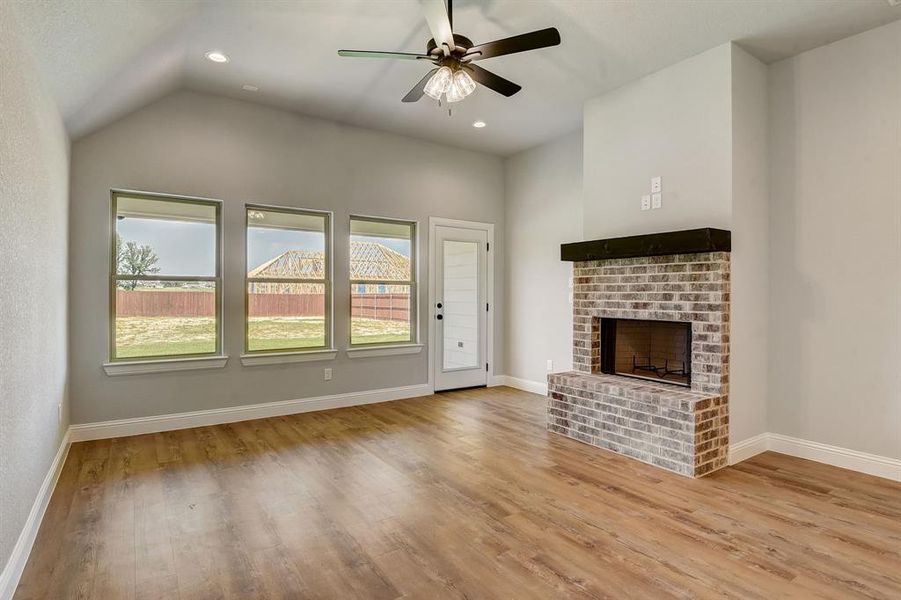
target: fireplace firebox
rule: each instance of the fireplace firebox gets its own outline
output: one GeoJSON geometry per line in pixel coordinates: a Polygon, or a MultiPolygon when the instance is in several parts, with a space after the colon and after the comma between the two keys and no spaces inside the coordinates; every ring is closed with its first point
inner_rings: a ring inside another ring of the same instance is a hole
{"type": "Polygon", "coordinates": [[[691,323],[683,322],[609,318],[602,318],[600,336],[600,369],[602,373],[619,375],[691,387],[691,358],[692,336],[691,323]]]}

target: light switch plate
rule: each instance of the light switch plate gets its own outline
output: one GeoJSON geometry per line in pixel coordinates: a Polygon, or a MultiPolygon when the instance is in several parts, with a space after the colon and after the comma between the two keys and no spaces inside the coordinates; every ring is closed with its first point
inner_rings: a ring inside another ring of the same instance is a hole
{"type": "Polygon", "coordinates": [[[662,188],[662,178],[659,176],[651,178],[651,193],[661,192],[662,188]]]}
{"type": "Polygon", "coordinates": [[[661,208],[662,204],[662,193],[655,193],[651,195],[651,205],[652,209],[657,209],[661,208]]]}
{"type": "Polygon", "coordinates": [[[651,206],[651,199],[650,195],[642,195],[641,198],[641,210],[644,211],[649,210],[651,206]]]}
{"type": "Polygon", "coordinates": [[[328,381],[332,380],[332,369],[330,368],[325,368],[324,371],[324,381],[328,381]]]}

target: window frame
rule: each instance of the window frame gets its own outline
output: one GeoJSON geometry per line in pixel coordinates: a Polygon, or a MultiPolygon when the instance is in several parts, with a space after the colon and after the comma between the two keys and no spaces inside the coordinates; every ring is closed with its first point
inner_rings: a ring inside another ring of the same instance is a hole
{"type": "Polygon", "coordinates": [[[419,343],[418,310],[418,245],[419,225],[418,221],[398,218],[351,214],[348,221],[348,275],[350,284],[347,343],[349,350],[414,345],[419,343]],[[353,220],[409,225],[410,229],[410,242],[411,246],[410,259],[410,280],[404,281],[399,280],[357,279],[350,278],[350,243],[353,236],[352,229],[353,220]],[[387,342],[353,343],[353,292],[355,285],[407,285],[410,289],[410,337],[406,340],[387,342]]]}
{"type": "Polygon", "coordinates": [[[223,294],[222,261],[222,201],[215,199],[113,188],[110,192],[110,215],[108,249],[109,255],[109,278],[108,353],[109,363],[135,363],[223,356],[223,319],[222,300],[223,294]],[[133,357],[116,357],[117,283],[122,280],[137,281],[207,281],[215,283],[215,325],[216,346],[214,351],[206,353],[174,354],[133,357]],[[211,276],[189,276],[157,275],[131,276],[119,275],[116,252],[117,218],[118,200],[120,196],[148,200],[208,206],[215,208],[215,274],[211,276]]]}
{"type": "Polygon", "coordinates": [[[305,208],[246,203],[244,207],[244,331],[243,352],[245,356],[280,355],[315,353],[333,350],[334,329],[333,308],[333,212],[305,208]],[[249,214],[251,210],[267,212],[279,212],[287,214],[325,216],[324,239],[325,264],[323,280],[304,278],[269,278],[249,277],[248,253],[249,249],[249,214]],[[249,308],[250,298],[249,287],[250,283],[311,283],[324,285],[324,316],[325,320],[324,333],[324,345],[314,346],[277,349],[249,350],[249,308]]]}

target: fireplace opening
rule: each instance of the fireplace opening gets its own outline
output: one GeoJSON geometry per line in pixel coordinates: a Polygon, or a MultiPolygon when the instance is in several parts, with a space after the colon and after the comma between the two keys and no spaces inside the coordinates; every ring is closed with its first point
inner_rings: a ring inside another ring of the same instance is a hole
{"type": "Polygon", "coordinates": [[[691,382],[691,323],[681,322],[601,318],[600,369],[604,374],[613,374],[680,385],[688,387],[691,382]]]}

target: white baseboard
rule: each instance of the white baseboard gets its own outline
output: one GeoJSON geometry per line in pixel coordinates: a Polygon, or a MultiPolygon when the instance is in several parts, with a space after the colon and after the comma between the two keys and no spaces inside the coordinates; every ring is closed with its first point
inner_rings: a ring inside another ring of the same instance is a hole
{"type": "Polygon", "coordinates": [[[735,464],[767,450],[822,463],[896,481],[901,481],[901,460],[858,451],[774,433],[763,433],[730,446],[730,464],[735,464]]]}
{"type": "Polygon", "coordinates": [[[52,496],[70,447],[70,433],[67,431],[62,440],[55,456],[41,485],[28,516],[7,563],[0,575],[0,600],[10,600],[14,594],[29,557],[33,545],[41,525],[44,514],[52,496]]]}
{"type": "Polygon", "coordinates": [[[506,386],[525,391],[542,395],[547,395],[547,381],[540,382],[523,379],[510,376],[505,376],[504,378],[506,386]]]}
{"type": "Polygon", "coordinates": [[[429,395],[433,393],[433,389],[427,384],[416,385],[283,401],[164,415],[71,425],[70,429],[72,442],[138,435],[228,423],[308,412],[376,403],[429,395]]]}
{"type": "Polygon", "coordinates": [[[502,375],[493,375],[489,377],[487,387],[493,387],[502,386],[506,385],[506,376],[502,375]]]}
{"type": "Polygon", "coordinates": [[[737,443],[730,445],[729,452],[729,465],[736,464],[768,450],[768,433],[762,433],[737,443]]]}

